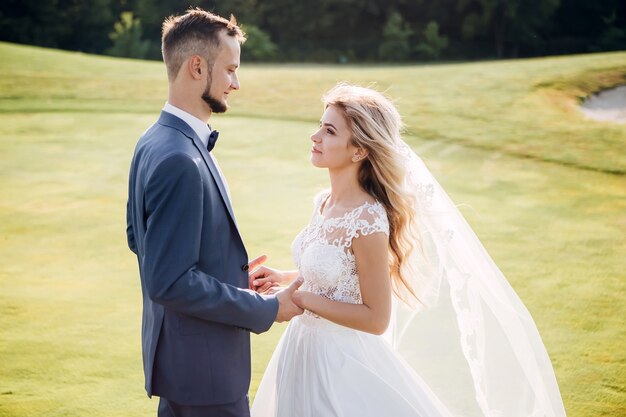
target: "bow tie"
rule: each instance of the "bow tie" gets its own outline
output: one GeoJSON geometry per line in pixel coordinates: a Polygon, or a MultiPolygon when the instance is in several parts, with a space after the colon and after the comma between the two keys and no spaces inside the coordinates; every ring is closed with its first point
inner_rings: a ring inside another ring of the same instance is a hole
{"type": "Polygon", "coordinates": [[[208,140],[207,149],[210,153],[214,147],[219,135],[219,132],[215,130],[212,130],[210,134],[208,140]]]}

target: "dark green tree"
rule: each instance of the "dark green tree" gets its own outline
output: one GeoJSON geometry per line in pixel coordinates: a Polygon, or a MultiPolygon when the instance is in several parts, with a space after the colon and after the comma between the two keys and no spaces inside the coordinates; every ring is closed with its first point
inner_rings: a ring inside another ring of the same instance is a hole
{"type": "Polygon", "coordinates": [[[50,47],[59,47],[59,40],[63,37],[72,32],[72,28],[65,19],[66,11],[58,6],[57,1],[49,0],[4,0],[0,7],[0,39],[14,42],[31,44],[50,47]]]}
{"type": "Polygon", "coordinates": [[[200,6],[202,2],[199,0],[134,0],[134,5],[128,10],[133,12],[134,16],[141,21],[143,37],[150,45],[148,49],[147,57],[151,59],[161,60],[161,39],[162,25],[165,18],[171,15],[178,15],[182,14],[191,7],[195,7],[200,6]]]}
{"type": "MultiPolygon", "coordinates": [[[[160,44],[162,22],[168,15],[184,13],[189,7],[199,6],[227,17],[233,13],[242,26],[257,27],[261,32],[257,39],[271,50],[266,50],[252,41],[245,50],[248,59],[266,59],[300,61],[372,61],[380,59],[403,60],[418,56],[451,59],[471,59],[493,57],[533,56],[558,53],[578,53],[623,49],[626,24],[626,1],[622,0],[382,0],[317,0],[313,2],[286,0],[2,0],[0,4],[0,40],[91,52],[102,53],[114,44],[108,35],[122,12],[130,12],[141,21],[141,36],[133,41],[137,46],[149,42],[146,58],[161,59],[160,44]],[[393,10],[403,21],[395,26],[391,23],[393,10]],[[267,35],[276,48],[272,48],[262,33],[267,35]],[[260,51],[261,55],[250,54],[252,50],[260,51]],[[404,44],[418,46],[407,49],[404,44]],[[448,39],[447,47],[442,41],[448,39]]],[[[136,29],[127,29],[125,36],[136,33],[136,29]]]]}
{"type": "Polygon", "coordinates": [[[416,47],[416,51],[419,55],[429,59],[438,59],[443,51],[448,47],[448,39],[446,36],[442,36],[439,32],[439,27],[438,22],[432,21],[427,24],[422,33],[421,40],[416,47]]]}
{"type": "Polygon", "coordinates": [[[577,0],[561,0],[561,4],[555,13],[549,26],[550,34],[547,53],[552,54],[578,53],[594,51],[626,49],[625,45],[620,40],[622,31],[626,29],[626,3],[622,0],[605,0],[599,1],[577,0]]]}
{"type": "Polygon", "coordinates": [[[259,61],[269,61],[275,58],[278,50],[277,46],[273,43],[268,34],[255,25],[247,25],[242,27],[246,34],[247,39],[242,48],[242,55],[244,60],[259,61]]]}
{"type": "Polygon", "coordinates": [[[380,58],[387,61],[404,61],[409,58],[411,51],[411,45],[408,39],[413,35],[413,31],[398,12],[394,11],[388,15],[388,19],[383,29],[383,36],[382,41],[378,49],[380,58]]]}
{"type": "Polygon", "coordinates": [[[102,52],[110,43],[108,33],[114,22],[114,16],[111,11],[114,6],[111,0],[6,0],[0,4],[0,39],[21,43],[98,53],[102,52]]]}
{"type": "Polygon", "coordinates": [[[598,50],[626,50],[626,25],[621,25],[617,23],[617,15],[615,10],[610,16],[604,19],[606,27],[600,38],[596,48],[598,50]]]}
{"type": "Polygon", "coordinates": [[[387,8],[392,7],[397,0],[320,0],[313,2],[295,2],[291,0],[272,0],[259,2],[259,20],[256,24],[269,34],[272,40],[278,45],[280,56],[288,60],[322,61],[336,62],[345,59],[377,59],[378,47],[382,34],[387,8]]]}
{"type": "Polygon", "coordinates": [[[109,33],[115,21],[114,7],[112,0],[66,0],[65,5],[65,20],[67,25],[71,28],[71,32],[67,32],[59,40],[59,46],[65,49],[78,50],[93,53],[100,53],[112,44],[109,37],[109,33]]]}
{"type": "Polygon", "coordinates": [[[150,45],[148,41],[142,39],[142,29],[140,20],[133,17],[133,12],[123,12],[120,17],[119,21],[115,23],[114,30],[110,35],[114,45],[105,52],[112,56],[136,58],[142,59],[146,57],[149,51],[150,45]]]}
{"type": "Polygon", "coordinates": [[[518,42],[539,37],[538,31],[548,22],[558,5],[560,0],[459,0],[457,10],[464,15],[462,19],[462,34],[465,39],[474,39],[482,37],[492,38],[495,51],[497,57],[503,57],[505,53],[505,46],[507,42],[518,42]]]}

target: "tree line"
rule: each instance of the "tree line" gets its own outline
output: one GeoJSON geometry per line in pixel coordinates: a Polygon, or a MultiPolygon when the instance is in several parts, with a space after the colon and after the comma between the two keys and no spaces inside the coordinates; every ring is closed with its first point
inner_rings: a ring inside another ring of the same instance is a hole
{"type": "Polygon", "coordinates": [[[243,49],[244,59],[262,61],[353,62],[455,60],[509,58],[619,50],[626,50],[626,1],[621,0],[288,0],[35,0],[4,0],[0,6],[0,40],[109,55],[160,60],[160,39],[161,23],[166,16],[183,13],[187,8],[198,6],[225,16],[234,14],[249,37],[243,49]]]}

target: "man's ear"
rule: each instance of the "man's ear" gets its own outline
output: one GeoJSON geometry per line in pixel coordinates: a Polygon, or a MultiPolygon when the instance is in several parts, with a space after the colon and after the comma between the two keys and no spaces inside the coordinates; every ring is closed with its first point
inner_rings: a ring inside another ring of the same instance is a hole
{"type": "Polygon", "coordinates": [[[199,80],[205,78],[206,75],[204,74],[207,70],[206,65],[204,61],[201,57],[197,55],[192,55],[187,61],[187,68],[191,77],[195,80],[199,80]]]}

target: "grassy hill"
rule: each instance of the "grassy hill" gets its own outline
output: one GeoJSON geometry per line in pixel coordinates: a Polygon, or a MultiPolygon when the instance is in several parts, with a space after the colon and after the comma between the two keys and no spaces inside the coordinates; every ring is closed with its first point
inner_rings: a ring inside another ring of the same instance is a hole
{"type": "MultiPolygon", "coordinates": [[[[229,181],[238,221],[251,255],[267,253],[273,266],[291,268],[289,242],[310,217],[312,195],[327,184],[325,173],[309,166],[309,136],[315,129],[321,113],[320,94],[340,80],[376,85],[395,98],[407,125],[407,139],[422,156],[457,203],[463,203],[464,214],[535,318],[553,362],[569,417],[626,416],[626,380],[624,287],[626,280],[626,126],[586,121],[576,107],[579,99],[600,88],[626,83],[626,52],[540,59],[420,66],[251,65],[244,62],[240,71],[242,89],[231,96],[231,112],[211,119],[221,134],[216,154],[229,181]]],[[[155,119],[167,93],[165,71],[161,63],[117,59],[0,43],[0,416],[137,416],[153,413],[157,402],[145,399],[140,362],[140,293],[136,263],[125,245],[124,224],[127,172],[135,141],[155,119]]],[[[254,337],[252,395],[283,327],[279,325],[266,334],[254,337]]]]}

